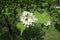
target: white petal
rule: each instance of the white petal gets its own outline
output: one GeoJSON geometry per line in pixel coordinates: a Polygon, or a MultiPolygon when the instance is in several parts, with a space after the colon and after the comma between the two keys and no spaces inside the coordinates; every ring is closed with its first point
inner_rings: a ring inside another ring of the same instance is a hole
{"type": "Polygon", "coordinates": [[[33,16],[33,13],[28,14],[31,16],[33,16]]]}
{"type": "Polygon", "coordinates": [[[24,21],[24,19],[22,17],[20,21],[24,21]]]}
{"type": "Polygon", "coordinates": [[[51,25],[51,21],[46,22],[48,23],[44,23],[45,26],[51,25]]]}
{"type": "Polygon", "coordinates": [[[31,25],[32,25],[32,22],[28,23],[31,25]]]}
{"type": "Polygon", "coordinates": [[[24,24],[27,22],[23,21],[23,25],[24,24]]]}
{"type": "Polygon", "coordinates": [[[31,22],[31,19],[29,17],[28,22],[31,22]]]}
{"type": "Polygon", "coordinates": [[[34,18],[34,20],[39,20],[36,18],[34,18]]]}
{"type": "Polygon", "coordinates": [[[26,20],[25,22],[26,26],[28,23],[26,20]]]}
{"type": "Polygon", "coordinates": [[[27,25],[30,25],[28,21],[27,25]]]}
{"type": "Polygon", "coordinates": [[[26,11],[25,11],[23,12],[23,16],[25,16],[29,13],[26,11]]]}
{"type": "Polygon", "coordinates": [[[35,15],[32,15],[34,14],[27,11],[23,11],[23,13],[20,19],[21,22],[22,20],[22,22],[25,26],[29,27],[29,25],[33,25],[31,24],[37,20],[39,19],[35,18],[35,15]],[[27,20],[26,21],[26,19],[27,19],[27,20]]]}
{"type": "Polygon", "coordinates": [[[28,25],[25,27],[30,27],[28,25]]]}
{"type": "Polygon", "coordinates": [[[50,25],[51,23],[49,20],[47,24],[50,25]]]}

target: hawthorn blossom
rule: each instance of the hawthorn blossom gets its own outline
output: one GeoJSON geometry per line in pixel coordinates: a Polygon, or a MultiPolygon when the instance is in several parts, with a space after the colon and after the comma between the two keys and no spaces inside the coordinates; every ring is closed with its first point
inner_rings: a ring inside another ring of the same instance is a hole
{"type": "Polygon", "coordinates": [[[31,25],[37,21],[37,18],[34,17],[36,16],[32,15],[34,14],[27,11],[24,11],[22,14],[21,18],[20,16],[20,21],[25,25],[23,26],[29,27],[29,25],[31,25]]]}
{"type": "Polygon", "coordinates": [[[43,24],[46,26],[47,26],[51,25],[51,21],[50,20],[45,23],[43,24]]]}

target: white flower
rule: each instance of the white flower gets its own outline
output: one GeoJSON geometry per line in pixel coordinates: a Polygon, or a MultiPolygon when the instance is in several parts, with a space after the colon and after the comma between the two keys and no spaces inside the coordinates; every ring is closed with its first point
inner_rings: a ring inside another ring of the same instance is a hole
{"type": "Polygon", "coordinates": [[[25,27],[30,27],[28,25],[25,27]]]}
{"type": "Polygon", "coordinates": [[[30,27],[28,26],[33,24],[31,23],[35,23],[37,20],[38,19],[34,17],[36,16],[32,15],[34,14],[27,11],[24,11],[22,14],[21,18],[20,16],[20,21],[25,25],[23,26],[30,27]]]}
{"type": "Polygon", "coordinates": [[[30,12],[24,11],[22,15],[25,16],[30,12]]]}
{"type": "Polygon", "coordinates": [[[51,21],[50,20],[45,23],[43,24],[46,26],[47,26],[51,25],[51,21]]]}
{"type": "Polygon", "coordinates": [[[34,18],[35,21],[39,19],[35,18],[34,18]]]}
{"type": "Polygon", "coordinates": [[[33,16],[33,13],[28,14],[31,16],[33,16]]]}
{"type": "Polygon", "coordinates": [[[56,8],[60,9],[60,6],[56,6],[56,8]]]}

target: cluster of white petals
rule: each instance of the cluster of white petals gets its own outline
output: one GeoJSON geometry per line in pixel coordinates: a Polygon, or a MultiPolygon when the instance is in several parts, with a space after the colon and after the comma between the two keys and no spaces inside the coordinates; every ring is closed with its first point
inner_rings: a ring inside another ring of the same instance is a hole
{"type": "Polygon", "coordinates": [[[51,21],[50,20],[45,23],[43,24],[46,26],[47,26],[51,25],[51,21]]]}
{"type": "Polygon", "coordinates": [[[56,6],[57,9],[60,9],[60,6],[56,6]]]}
{"type": "Polygon", "coordinates": [[[32,15],[34,14],[27,11],[23,11],[21,18],[20,16],[20,21],[25,25],[23,26],[29,27],[29,25],[31,25],[37,21],[37,18],[35,18],[35,15],[32,15]]]}

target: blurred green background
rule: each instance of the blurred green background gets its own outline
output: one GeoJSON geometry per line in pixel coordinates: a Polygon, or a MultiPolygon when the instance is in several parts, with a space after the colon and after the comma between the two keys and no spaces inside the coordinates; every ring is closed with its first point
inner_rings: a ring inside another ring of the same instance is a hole
{"type": "Polygon", "coordinates": [[[56,8],[59,7],[60,7],[60,0],[0,0],[0,40],[60,40],[60,8],[56,8]],[[34,14],[38,20],[36,24],[33,25],[35,26],[32,25],[28,28],[24,27],[23,23],[22,25],[20,21],[20,16],[21,16],[23,11],[28,11],[34,13],[34,14]],[[45,26],[44,23],[48,21],[49,19],[51,21],[51,25],[45,26]]]}

